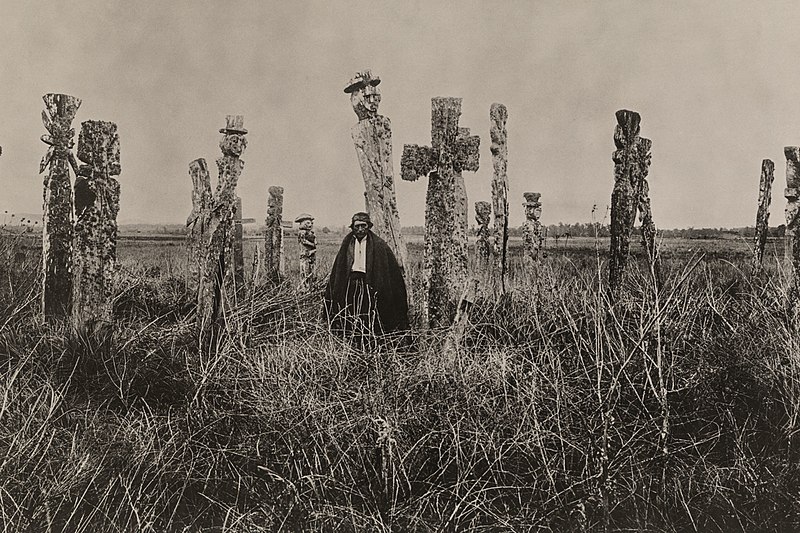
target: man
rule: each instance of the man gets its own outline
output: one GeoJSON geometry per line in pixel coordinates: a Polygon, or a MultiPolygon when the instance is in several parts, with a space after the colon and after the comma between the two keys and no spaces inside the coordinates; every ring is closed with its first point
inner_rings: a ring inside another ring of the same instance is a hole
{"type": "Polygon", "coordinates": [[[386,242],[371,231],[372,224],[368,213],[360,212],[353,215],[350,227],[352,232],[345,237],[334,262],[324,297],[326,314],[332,330],[360,340],[366,335],[397,332],[408,330],[408,309],[406,289],[401,269],[395,256],[386,242]]]}

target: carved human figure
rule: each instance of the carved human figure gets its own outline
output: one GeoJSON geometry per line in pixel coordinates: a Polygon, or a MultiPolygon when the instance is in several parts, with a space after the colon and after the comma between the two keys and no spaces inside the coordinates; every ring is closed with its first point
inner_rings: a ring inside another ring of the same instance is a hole
{"type": "Polygon", "coordinates": [[[300,267],[300,291],[309,291],[314,281],[314,269],[316,261],[316,254],[317,246],[315,233],[313,227],[314,218],[309,213],[303,213],[296,218],[295,222],[299,224],[298,235],[300,267]]]}
{"type": "Polygon", "coordinates": [[[243,126],[243,115],[227,115],[226,120],[226,127],[219,130],[223,135],[219,144],[223,156],[216,160],[219,172],[218,184],[211,200],[211,206],[203,216],[207,219],[203,225],[203,261],[198,294],[198,312],[197,323],[201,340],[210,330],[222,327],[227,310],[236,303],[235,248],[235,228],[234,223],[236,204],[236,187],[244,165],[240,157],[247,145],[246,135],[247,131],[243,126]]]}
{"type": "Polygon", "coordinates": [[[544,240],[543,229],[540,219],[542,212],[542,205],[540,201],[541,194],[534,192],[527,192],[523,194],[526,201],[522,204],[525,209],[526,220],[523,226],[523,253],[526,264],[530,266],[538,261],[541,248],[544,240]]]}
{"type": "Polygon", "coordinates": [[[350,95],[351,105],[359,120],[350,130],[365,185],[365,208],[373,223],[372,231],[387,242],[401,266],[406,284],[410,288],[410,281],[405,273],[405,265],[407,261],[407,249],[402,235],[395,193],[391,123],[388,117],[377,114],[381,98],[379,86],[381,80],[368,69],[356,73],[343,90],[350,95]]]}

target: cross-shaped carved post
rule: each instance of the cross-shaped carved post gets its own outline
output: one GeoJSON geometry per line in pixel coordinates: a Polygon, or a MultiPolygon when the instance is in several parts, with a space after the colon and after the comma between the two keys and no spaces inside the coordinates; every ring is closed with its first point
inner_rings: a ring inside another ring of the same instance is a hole
{"type": "Polygon", "coordinates": [[[72,282],[71,271],[73,230],[72,209],[73,205],[71,183],[69,170],[71,166],[77,173],[77,164],[71,150],[74,144],[74,130],[71,125],[81,103],[81,99],[63,94],[45,94],[43,98],[46,108],[42,115],[43,122],[48,133],[40,139],[50,146],[40,165],[40,173],[50,168],[44,180],[43,225],[43,275],[42,312],[46,321],[68,316],[71,302],[72,282]]]}
{"type": "Polygon", "coordinates": [[[425,300],[423,308],[427,314],[425,318],[430,327],[448,326],[452,322],[467,277],[468,231],[467,197],[462,174],[462,170],[477,171],[479,167],[479,136],[470,136],[468,128],[459,128],[458,123],[461,112],[461,98],[438,97],[432,99],[431,123],[432,146],[405,145],[401,161],[401,175],[404,180],[415,181],[421,176],[428,176],[425,223],[424,294],[425,300]]]}

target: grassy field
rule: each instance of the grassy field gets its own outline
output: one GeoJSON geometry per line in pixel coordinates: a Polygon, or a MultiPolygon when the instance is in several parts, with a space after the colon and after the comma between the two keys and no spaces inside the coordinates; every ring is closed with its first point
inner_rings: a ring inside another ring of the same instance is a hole
{"type": "MultiPolygon", "coordinates": [[[[198,352],[193,331],[193,295],[185,288],[186,253],[181,242],[121,241],[114,331],[99,339],[39,323],[39,256],[36,246],[11,236],[0,243],[0,523],[4,531],[705,531],[800,531],[800,334],[793,310],[786,306],[787,272],[780,267],[781,243],[769,242],[765,271],[751,276],[749,242],[738,240],[668,240],[661,243],[666,284],[656,291],[638,245],[618,301],[610,303],[605,290],[607,241],[584,238],[548,244],[547,256],[534,272],[521,268],[519,242],[512,242],[510,291],[504,299],[473,306],[467,338],[454,353],[441,350],[445,332],[414,329],[417,340],[414,350],[362,353],[332,337],[319,321],[323,279],[311,294],[297,294],[296,242],[287,239],[287,282],[275,288],[259,287],[232,318],[230,334],[215,353],[198,352]]],[[[318,272],[327,273],[342,235],[320,233],[318,272]]],[[[419,302],[421,242],[411,242],[414,302],[419,302]]],[[[249,267],[259,241],[246,242],[249,267]]]]}

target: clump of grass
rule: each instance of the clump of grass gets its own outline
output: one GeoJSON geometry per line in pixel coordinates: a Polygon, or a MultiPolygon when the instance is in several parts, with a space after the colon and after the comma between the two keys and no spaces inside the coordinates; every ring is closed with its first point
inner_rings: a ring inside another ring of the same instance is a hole
{"type": "Polygon", "coordinates": [[[800,336],[784,305],[783,279],[773,270],[753,279],[747,273],[748,256],[728,262],[696,256],[665,261],[663,290],[656,291],[646,268],[631,271],[616,303],[607,300],[601,259],[590,249],[577,253],[554,253],[532,274],[512,264],[512,289],[505,299],[472,307],[467,337],[454,353],[443,355],[444,333],[416,331],[415,350],[401,352],[386,343],[367,353],[331,336],[320,319],[322,282],[309,293],[297,294],[293,278],[276,287],[259,288],[226,317],[228,328],[213,350],[197,350],[189,292],[172,269],[123,271],[115,306],[117,325],[104,336],[78,336],[63,325],[38,324],[36,286],[11,273],[13,298],[1,307],[0,409],[0,522],[9,530],[127,531],[427,530],[790,530],[799,526],[800,471],[796,433],[800,419],[800,336]]]}

